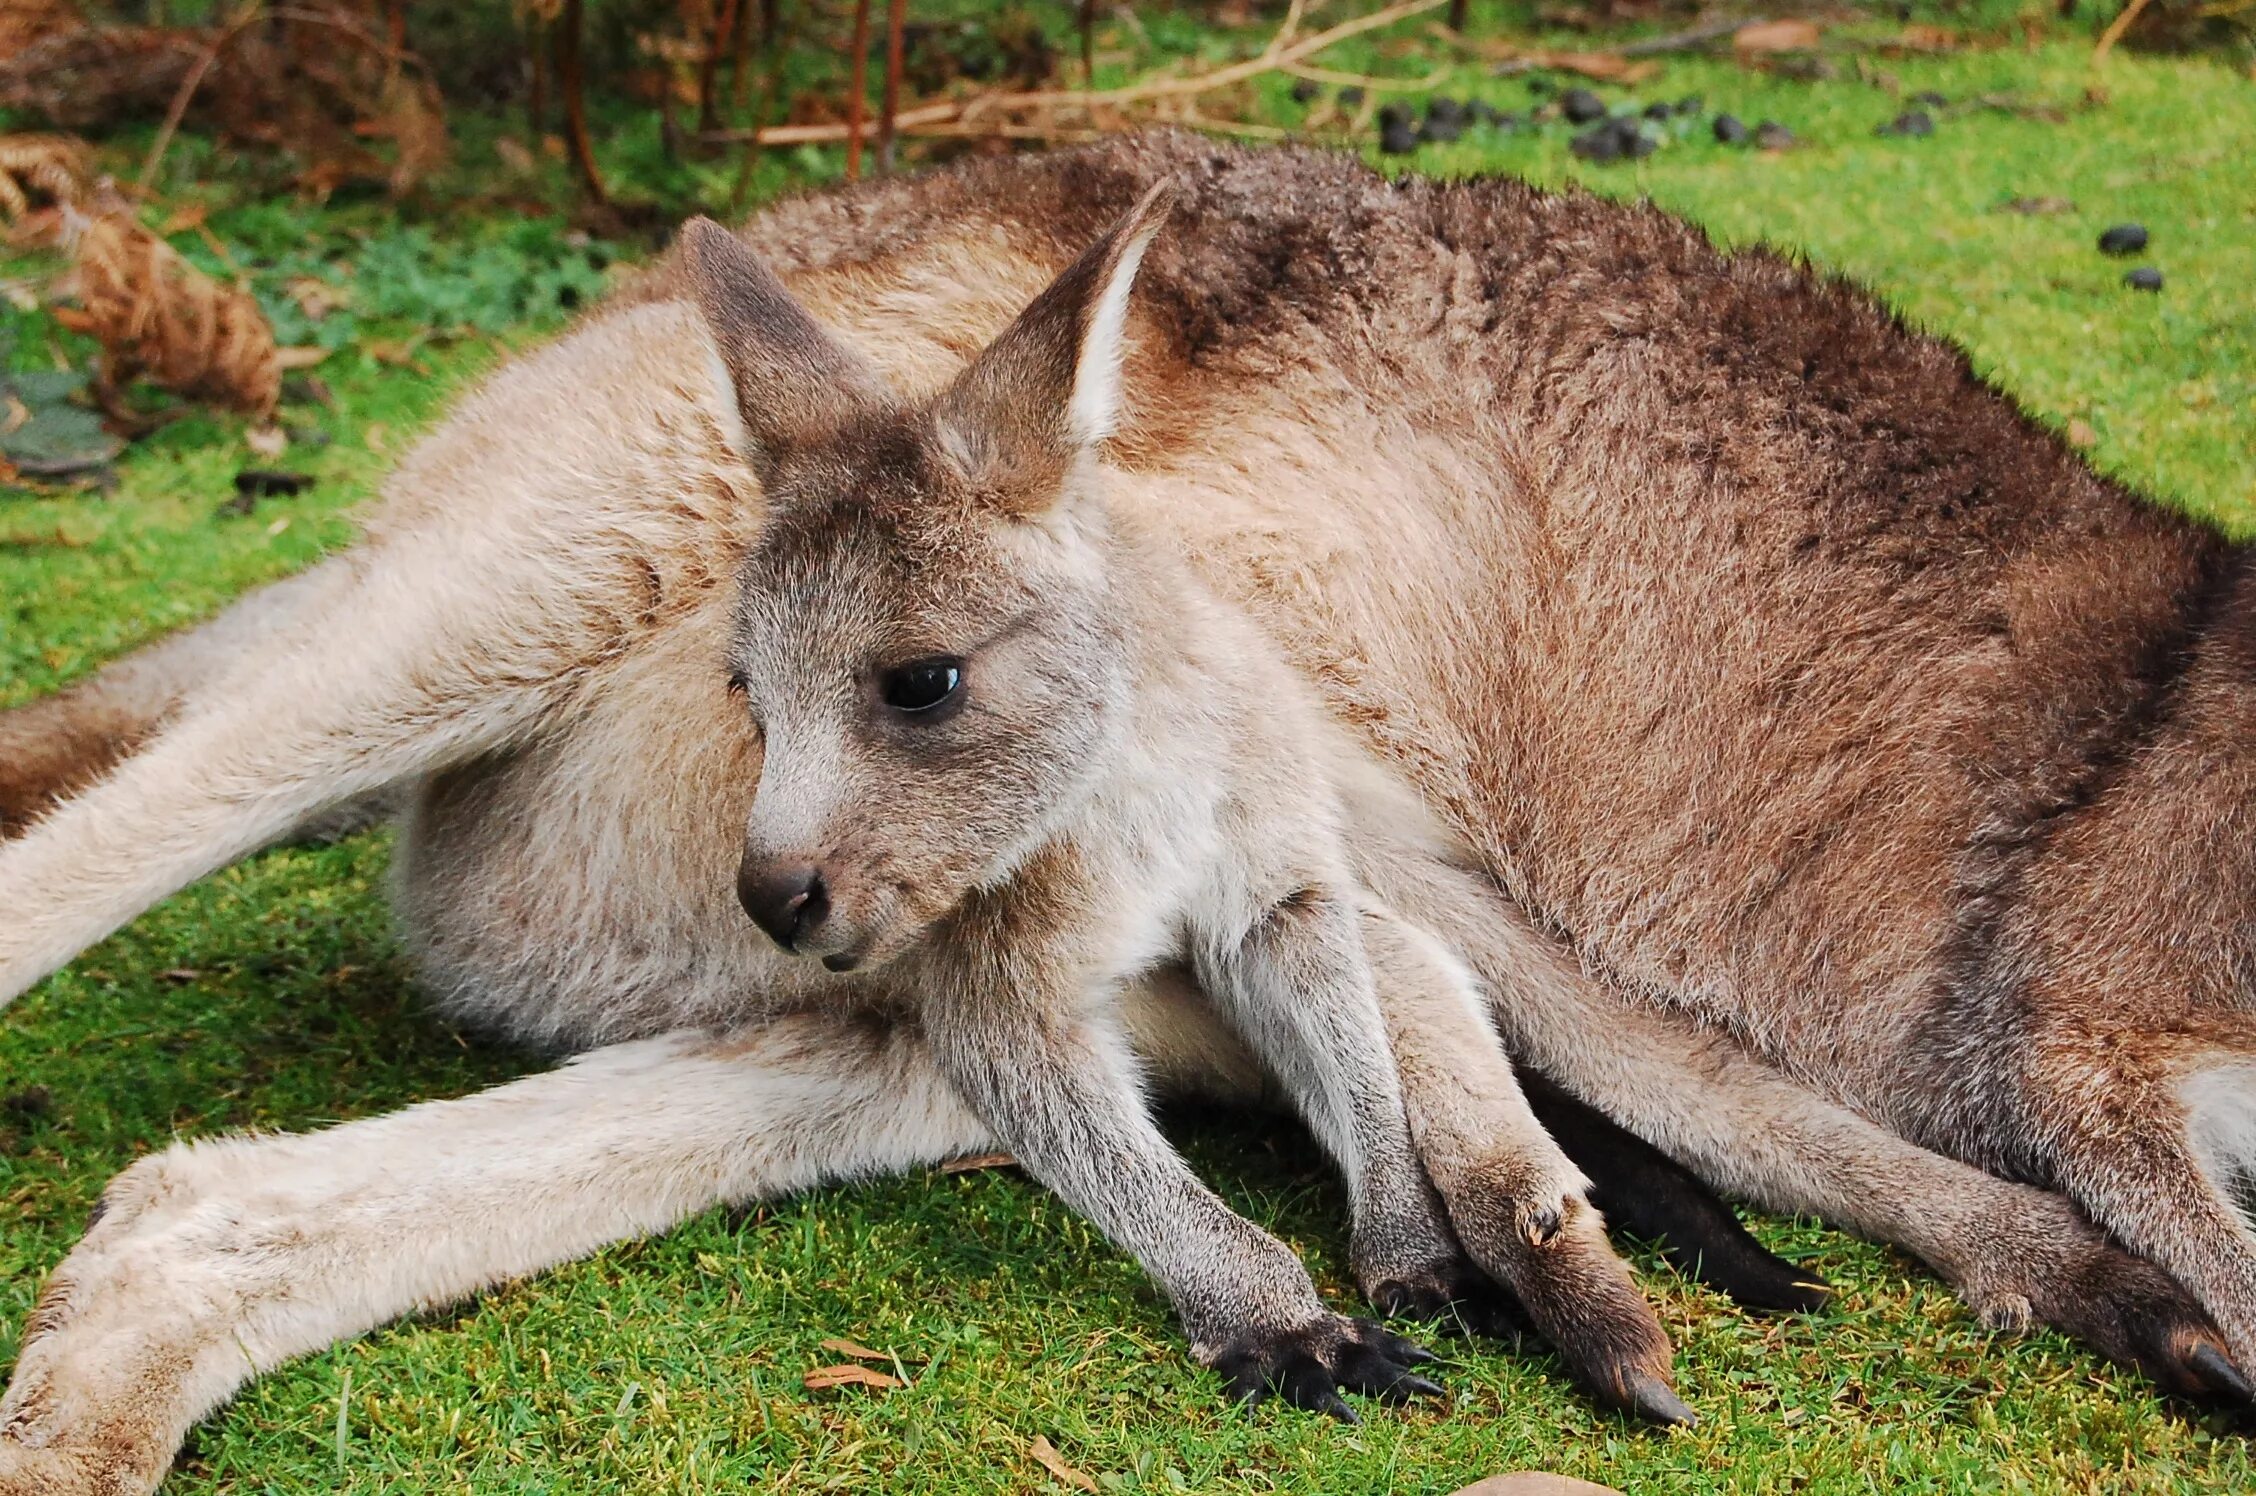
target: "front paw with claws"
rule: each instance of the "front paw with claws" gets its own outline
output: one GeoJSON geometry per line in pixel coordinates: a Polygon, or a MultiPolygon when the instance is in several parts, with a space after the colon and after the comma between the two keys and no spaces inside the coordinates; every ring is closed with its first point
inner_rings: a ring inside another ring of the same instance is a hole
{"type": "Polygon", "coordinates": [[[1369,1287],[1368,1298],[1382,1316],[1457,1330],[1467,1335],[1519,1344],[1534,1330],[1524,1308],[1508,1288],[1497,1282],[1460,1251],[1454,1258],[1427,1271],[1388,1278],[1369,1287]]]}
{"type": "Polygon", "coordinates": [[[1434,1354],[1372,1321],[1329,1314],[1291,1330],[1248,1329],[1233,1336],[1199,1358],[1223,1377],[1233,1397],[1252,1405],[1278,1396],[1295,1406],[1351,1423],[1361,1420],[1340,1394],[1344,1391],[1398,1403],[1414,1396],[1439,1396],[1444,1389],[1412,1368],[1434,1362],[1434,1354]]]}

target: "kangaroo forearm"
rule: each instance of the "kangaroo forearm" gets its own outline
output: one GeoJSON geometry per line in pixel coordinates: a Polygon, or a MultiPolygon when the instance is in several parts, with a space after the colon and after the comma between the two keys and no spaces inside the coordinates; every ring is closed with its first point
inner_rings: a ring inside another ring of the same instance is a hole
{"type": "Polygon", "coordinates": [[[1247,1325],[1293,1328],[1324,1312],[1312,1284],[1291,1249],[1235,1214],[1195,1176],[1151,1120],[1120,1042],[1084,1027],[1047,1024],[1028,1014],[1019,1022],[990,1020],[971,1033],[958,1023],[930,1025],[936,1057],[970,1102],[1027,1170],[1138,1260],[1169,1295],[1199,1351],[1247,1325]]]}

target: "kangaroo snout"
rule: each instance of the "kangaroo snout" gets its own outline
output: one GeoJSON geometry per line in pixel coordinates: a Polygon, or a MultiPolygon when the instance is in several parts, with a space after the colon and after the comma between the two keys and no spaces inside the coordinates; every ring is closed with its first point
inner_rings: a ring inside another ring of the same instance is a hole
{"type": "Polygon", "coordinates": [[[737,881],[738,899],[752,921],[786,951],[797,952],[827,920],[831,911],[830,891],[821,868],[809,862],[774,862],[747,855],[740,865],[737,881]]]}

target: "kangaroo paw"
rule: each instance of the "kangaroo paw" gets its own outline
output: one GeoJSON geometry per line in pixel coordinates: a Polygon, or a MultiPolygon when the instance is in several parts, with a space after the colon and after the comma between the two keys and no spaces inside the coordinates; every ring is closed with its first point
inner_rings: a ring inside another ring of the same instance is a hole
{"type": "Polygon", "coordinates": [[[1242,1332],[1204,1360],[1223,1377],[1233,1397],[1252,1405],[1277,1395],[1297,1407],[1326,1414],[1343,1422],[1358,1423],[1359,1417],[1340,1395],[1343,1390],[1396,1403],[1414,1396],[1441,1395],[1443,1388],[1411,1368],[1434,1361],[1432,1353],[1372,1321],[1329,1315],[1290,1331],[1259,1330],[1242,1332]]]}
{"type": "Polygon", "coordinates": [[[1520,1343],[1534,1329],[1526,1313],[1513,1294],[1459,1251],[1448,1261],[1422,1274],[1384,1280],[1367,1291],[1371,1302],[1385,1318],[1409,1320],[1488,1339],[1520,1343]]]}

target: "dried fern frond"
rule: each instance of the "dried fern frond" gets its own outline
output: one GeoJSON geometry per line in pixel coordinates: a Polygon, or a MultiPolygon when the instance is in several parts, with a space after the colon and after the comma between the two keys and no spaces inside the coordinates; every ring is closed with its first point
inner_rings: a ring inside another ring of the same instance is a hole
{"type": "Polygon", "coordinates": [[[83,197],[88,177],[89,150],[81,140],[61,135],[15,134],[0,136],[0,220],[19,221],[31,208],[29,192],[40,191],[57,207],[75,204],[83,197]]]}
{"type": "Polygon", "coordinates": [[[57,310],[58,319],[97,338],[104,350],[103,385],[113,392],[134,377],[145,376],[170,392],[255,415],[271,414],[280,396],[281,366],[271,326],[249,293],[213,279],[189,263],[120,205],[90,220],[80,233],[75,251],[80,310],[57,310]]]}

